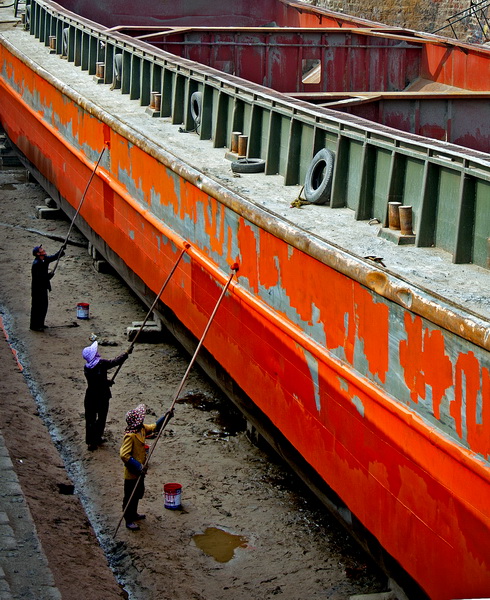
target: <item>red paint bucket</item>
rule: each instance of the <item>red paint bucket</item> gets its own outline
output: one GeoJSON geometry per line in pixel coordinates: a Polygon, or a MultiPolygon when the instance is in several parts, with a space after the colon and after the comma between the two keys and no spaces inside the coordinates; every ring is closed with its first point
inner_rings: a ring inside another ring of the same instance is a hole
{"type": "Polygon", "coordinates": [[[164,495],[164,504],[165,508],[173,510],[181,508],[181,501],[182,485],[177,483],[169,483],[163,485],[164,495]]]}
{"type": "Polygon", "coordinates": [[[78,303],[77,306],[77,318],[80,319],[85,319],[85,320],[89,319],[89,304],[87,303],[78,303]]]}

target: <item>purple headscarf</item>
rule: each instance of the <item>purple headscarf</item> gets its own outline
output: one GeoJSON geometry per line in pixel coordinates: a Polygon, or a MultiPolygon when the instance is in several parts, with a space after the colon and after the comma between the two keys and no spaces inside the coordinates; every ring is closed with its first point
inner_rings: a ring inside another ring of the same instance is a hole
{"type": "Polygon", "coordinates": [[[92,368],[96,366],[101,359],[101,357],[98,353],[98,343],[96,340],[92,345],[87,347],[83,349],[82,353],[82,357],[85,359],[87,368],[92,368]]]}
{"type": "Polygon", "coordinates": [[[144,404],[139,404],[136,408],[131,410],[127,412],[126,416],[127,428],[125,429],[125,433],[137,433],[141,428],[143,424],[145,418],[146,412],[146,408],[144,404]]]}

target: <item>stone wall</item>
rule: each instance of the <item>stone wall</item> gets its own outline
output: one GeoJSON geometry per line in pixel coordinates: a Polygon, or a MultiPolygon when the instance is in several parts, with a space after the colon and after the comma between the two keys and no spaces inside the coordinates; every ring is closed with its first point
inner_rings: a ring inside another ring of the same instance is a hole
{"type": "MultiPolygon", "coordinates": [[[[471,7],[471,0],[311,0],[304,0],[314,5],[364,18],[369,20],[426,32],[433,32],[441,27],[445,27],[439,34],[449,37],[456,37],[461,40],[479,43],[487,41],[485,33],[489,30],[486,24],[487,12],[490,20],[490,0],[482,2],[478,14],[478,19],[474,16],[468,16],[462,21],[454,25],[455,34],[448,25],[447,19],[471,7]]],[[[490,38],[490,30],[487,37],[490,38]]]]}

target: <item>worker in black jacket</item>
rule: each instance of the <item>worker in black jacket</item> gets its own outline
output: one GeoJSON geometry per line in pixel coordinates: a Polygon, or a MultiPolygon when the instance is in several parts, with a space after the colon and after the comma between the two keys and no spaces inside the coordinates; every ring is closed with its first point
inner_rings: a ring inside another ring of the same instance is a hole
{"type": "Polygon", "coordinates": [[[50,263],[56,260],[60,257],[64,256],[64,249],[62,248],[54,255],[48,256],[42,245],[33,248],[33,255],[35,258],[32,264],[31,306],[30,329],[34,331],[44,331],[45,327],[44,323],[48,308],[48,295],[51,290],[51,286],[50,281],[54,274],[48,270],[50,263]]]}
{"type": "Polygon", "coordinates": [[[84,403],[86,428],[86,442],[89,450],[94,451],[103,441],[103,437],[109,406],[109,401],[112,396],[111,389],[112,381],[108,379],[108,370],[120,365],[126,361],[130,352],[132,352],[132,348],[113,359],[103,359],[98,352],[98,343],[96,340],[92,345],[85,348],[82,352],[82,356],[85,360],[84,372],[87,382],[87,386],[84,403]]]}

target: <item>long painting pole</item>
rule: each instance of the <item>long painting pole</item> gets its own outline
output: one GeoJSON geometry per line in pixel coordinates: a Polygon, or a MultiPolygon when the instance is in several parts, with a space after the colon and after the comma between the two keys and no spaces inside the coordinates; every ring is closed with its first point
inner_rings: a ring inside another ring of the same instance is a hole
{"type": "Polygon", "coordinates": [[[227,282],[222,291],[194,353],[192,358],[178,388],[174,394],[169,410],[165,414],[164,420],[155,440],[149,451],[142,469],[132,493],[126,505],[123,510],[123,513],[118,523],[112,538],[115,537],[133,497],[138,487],[141,478],[146,472],[149,462],[162,433],[173,415],[174,406],[200,350],[218,309],[234,276],[238,270],[238,266],[235,262],[232,266],[232,271],[227,282]]]}

